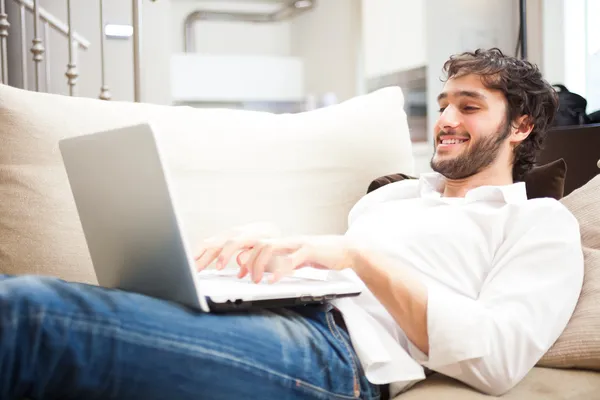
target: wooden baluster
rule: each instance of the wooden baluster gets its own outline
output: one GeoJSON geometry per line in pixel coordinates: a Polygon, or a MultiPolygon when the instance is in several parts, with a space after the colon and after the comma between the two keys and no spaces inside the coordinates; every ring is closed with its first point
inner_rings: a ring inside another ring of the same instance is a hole
{"type": "Polygon", "coordinates": [[[45,62],[45,84],[46,92],[51,93],[50,87],[51,73],[50,65],[51,67],[50,56],[50,42],[49,37],[50,31],[50,27],[48,22],[44,22],[44,42],[46,45],[45,59],[44,64],[45,62]]]}
{"type": "Polygon", "coordinates": [[[69,48],[68,56],[69,60],[68,62],[66,75],[68,79],[69,91],[69,96],[74,96],[75,91],[74,87],[76,83],[78,77],[78,73],[75,62],[73,56],[73,46],[75,42],[73,38],[73,31],[71,13],[71,0],[67,0],[67,7],[68,41],[69,48]]]}
{"type": "Polygon", "coordinates": [[[1,57],[1,79],[4,84],[8,84],[8,74],[7,51],[7,38],[9,33],[9,29],[10,25],[8,21],[8,17],[6,13],[5,4],[5,0],[0,0],[0,35],[1,57]]]}
{"type": "Polygon", "coordinates": [[[35,77],[35,89],[38,93],[40,90],[40,73],[41,63],[44,59],[44,53],[45,49],[41,39],[38,36],[38,32],[40,17],[39,0],[33,0],[33,46],[31,46],[31,52],[33,53],[33,57],[35,77]]]}
{"type": "Polygon", "coordinates": [[[142,7],[141,0],[132,0],[133,37],[133,56],[134,72],[133,70],[134,78],[134,102],[141,102],[141,39],[142,17],[141,18],[142,7]]]}
{"type": "Polygon", "coordinates": [[[31,51],[33,54],[33,59],[35,67],[34,69],[35,73],[35,90],[39,92],[40,90],[40,65],[43,60],[43,54],[45,50],[42,41],[38,36],[38,30],[40,17],[39,16],[39,0],[33,0],[34,16],[34,38],[32,42],[33,44],[31,51]]]}
{"type": "Polygon", "coordinates": [[[21,56],[22,83],[23,89],[28,90],[28,80],[27,57],[26,58],[27,50],[26,27],[26,10],[24,5],[21,2],[19,6],[20,22],[21,56]]]}
{"type": "Polygon", "coordinates": [[[102,100],[111,100],[111,94],[109,88],[106,84],[105,75],[105,55],[104,51],[105,39],[104,25],[103,4],[103,0],[99,0],[100,14],[100,33],[101,39],[100,43],[101,63],[101,91],[99,97],[102,100]]]}

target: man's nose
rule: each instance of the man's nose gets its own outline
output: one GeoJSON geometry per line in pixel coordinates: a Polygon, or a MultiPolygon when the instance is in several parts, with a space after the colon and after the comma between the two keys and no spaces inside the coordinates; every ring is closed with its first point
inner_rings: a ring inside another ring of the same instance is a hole
{"type": "Polygon", "coordinates": [[[438,121],[438,126],[443,129],[454,129],[458,127],[460,123],[459,113],[457,112],[456,108],[452,106],[447,106],[441,114],[438,121]]]}

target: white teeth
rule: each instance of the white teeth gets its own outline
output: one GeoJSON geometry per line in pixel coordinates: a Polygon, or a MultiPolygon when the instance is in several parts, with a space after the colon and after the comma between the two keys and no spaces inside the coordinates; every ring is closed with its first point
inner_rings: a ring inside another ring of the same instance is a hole
{"type": "Polygon", "coordinates": [[[466,139],[444,139],[440,142],[443,144],[457,144],[462,143],[466,141],[466,139]]]}

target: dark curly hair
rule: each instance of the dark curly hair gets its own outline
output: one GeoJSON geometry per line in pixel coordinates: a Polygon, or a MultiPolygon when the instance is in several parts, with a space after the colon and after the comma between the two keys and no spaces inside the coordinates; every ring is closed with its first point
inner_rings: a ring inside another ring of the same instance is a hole
{"type": "Polygon", "coordinates": [[[537,66],[525,60],[505,55],[497,47],[487,50],[479,49],[474,52],[467,52],[451,56],[444,64],[443,69],[449,79],[472,74],[481,76],[483,84],[488,88],[502,91],[507,101],[507,110],[508,120],[511,124],[520,116],[527,115],[529,123],[533,124],[533,128],[529,136],[514,149],[513,181],[522,181],[535,164],[537,153],[542,147],[546,134],[547,129],[553,122],[558,106],[558,96],[553,87],[543,78],[537,66]]]}

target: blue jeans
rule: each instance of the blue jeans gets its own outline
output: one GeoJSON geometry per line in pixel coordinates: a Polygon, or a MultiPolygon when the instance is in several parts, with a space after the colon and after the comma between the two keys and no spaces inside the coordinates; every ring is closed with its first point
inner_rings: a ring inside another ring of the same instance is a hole
{"type": "Polygon", "coordinates": [[[81,284],[68,283],[57,279],[28,276],[0,276],[0,399],[180,399],[379,399],[379,388],[366,380],[346,332],[336,325],[329,306],[312,306],[290,309],[277,309],[231,314],[203,314],[178,305],[136,294],[81,284]]]}

